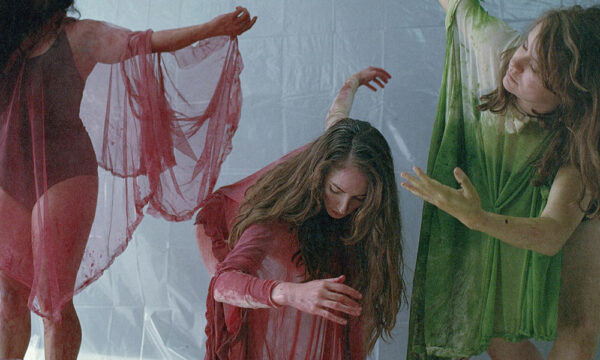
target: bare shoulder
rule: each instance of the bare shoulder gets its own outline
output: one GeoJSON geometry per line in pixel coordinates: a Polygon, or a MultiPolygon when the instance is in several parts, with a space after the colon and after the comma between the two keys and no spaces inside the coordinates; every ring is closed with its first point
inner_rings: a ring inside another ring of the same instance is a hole
{"type": "Polygon", "coordinates": [[[576,167],[568,165],[569,166],[564,166],[559,169],[556,176],[553,184],[562,185],[581,185],[581,176],[579,171],[576,167]]]}
{"type": "Polygon", "coordinates": [[[576,167],[567,165],[560,168],[557,173],[552,183],[547,207],[553,207],[553,204],[558,205],[563,211],[565,206],[576,209],[578,213],[580,211],[582,206],[586,207],[589,201],[589,196],[586,195],[583,200],[581,196],[584,189],[582,178],[579,171],[576,167]]]}
{"type": "Polygon", "coordinates": [[[438,0],[441,6],[443,7],[444,11],[447,11],[448,10],[449,0],[438,0]]]}
{"type": "Polygon", "coordinates": [[[65,27],[68,27],[67,31],[78,37],[93,39],[105,39],[114,34],[120,34],[123,32],[128,32],[128,30],[126,29],[107,22],[90,19],[77,20],[71,18],[71,21],[65,24],[65,27]]]}

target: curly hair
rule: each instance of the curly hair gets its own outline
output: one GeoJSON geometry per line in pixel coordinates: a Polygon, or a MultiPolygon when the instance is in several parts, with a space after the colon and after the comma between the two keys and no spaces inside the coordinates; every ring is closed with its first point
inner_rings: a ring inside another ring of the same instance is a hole
{"type": "MultiPolygon", "coordinates": [[[[553,175],[562,166],[568,165],[577,168],[582,178],[584,189],[580,197],[582,209],[589,215],[595,215],[598,211],[597,203],[600,198],[600,35],[600,6],[585,8],[575,6],[565,9],[556,9],[546,12],[532,24],[531,29],[539,25],[540,29],[534,51],[538,58],[540,75],[545,87],[558,96],[560,101],[557,107],[548,114],[536,114],[543,125],[555,133],[541,158],[536,162],[537,176],[532,182],[536,185],[540,185],[553,175]],[[584,206],[583,201],[587,191],[593,200],[588,206],[584,206]]],[[[509,105],[515,105],[516,98],[501,85],[497,89],[481,98],[480,111],[489,110],[493,112],[504,112],[509,105]]],[[[503,54],[503,64],[500,70],[500,78],[505,74],[515,49],[511,49],[503,54]]]]}
{"type": "Polygon", "coordinates": [[[0,38],[0,44],[4,44],[0,49],[0,70],[4,68],[8,60],[13,53],[19,49],[25,51],[19,48],[25,39],[37,33],[43,26],[54,18],[57,13],[63,14],[55,19],[59,23],[69,9],[73,9],[74,0],[29,0],[9,1],[3,0],[0,4],[0,38]]]}
{"type": "Polygon", "coordinates": [[[400,212],[393,163],[390,149],[383,135],[367,122],[344,118],[331,127],[305,150],[280,164],[263,175],[246,193],[229,240],[230,246],[234,246],[245,229],[252,224],[284,221],[297,230],[300,251],[292,258],[296,263],[306,265],[306,281],[331,275],[330,255],[342,253],[345,261],[352,264],[345,269],[350,285],[362,293],[363,316],[374,320],[365,323],[367,351],[373,350],[376,339],[383,334],[389,338],[396,321],[396,316],[405,298],[405,289],[402,272],[403,268],[400,212]],[[323,204],[324,181],[330,171],[343,168],[352,164],[368,178],[368,188],[366,198],[360,207],[340,222],[327,217],[323,204]]]}

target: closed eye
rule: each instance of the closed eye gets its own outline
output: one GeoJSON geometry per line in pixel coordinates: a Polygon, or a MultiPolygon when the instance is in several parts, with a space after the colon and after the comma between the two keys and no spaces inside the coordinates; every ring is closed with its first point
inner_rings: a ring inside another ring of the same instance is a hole
{"type": "Polygon", "coordinates": [[[330,185],[330,191],[335,194],[339,194],[343,192],[338,188],[334,186],[336,185],[330,184],[330,185]]]}
{"type": "Polygon", "coordinates": [[[530,62],[529,65],[530,69],[535,73],[537,74],[538,72],[536,65],[534,63],[530,62]]]}

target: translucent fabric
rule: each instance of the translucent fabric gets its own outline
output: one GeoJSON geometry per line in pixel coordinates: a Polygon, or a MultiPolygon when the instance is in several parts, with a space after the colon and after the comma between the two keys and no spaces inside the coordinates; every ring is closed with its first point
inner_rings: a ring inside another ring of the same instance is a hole
{"type": "MultiPolygon", "coordinates": [[[[271,360],[348,359],[364,359],[361,342],[361,326],[358,320],[350,318],[347,326],[338,325],[319,316],[306,313],[290,307],[278,307],[271,301],[270,292],[280,282],[302,282],[305,278],[303,266],[299,267],[291,258],[300,249],[295,231],[286,223],[256,224],[246,229],[235,247],[230,252],[224,240],[228,237],[233,218],[248,186],[252,185],[263,173],[278,163],[306,148],[298,149],[239,182],[219,189],[207,199],[202,209],[198,214],[196,222],[204,227],[206,236],[211,240],[199,239],[202,252],[211,252],[219,261],[210,284],[207,298],[206,359],[267,359],[271,360]]],[[[340,274],[343,273],[344,259],[332,258],[331,262],[339,265],[340,274]]]]}
{"type": "Polygon", "coordinates": [[[151,31],[133,32],[104,23],[82,20],[65,19],[57,31],[57,37],[50,49],[35,58],[21,54],[13,57],[0,76],[0,202],[2,237],[0,241],[0,271],[31,289],[28,306],[39,315],[59,320],[63,305],[101,274],[125,248],[146,210],[151,214],[174,222],[189,219],[214,186],[222,163],[231,149],[231,139],[237,127],[241,106],[239,75],[243,67],[235,39],[224,37],[212,38],[166,56],[151,53],[151,31]]]}
{"type": "MultiPolygon", "coordinates": [[[[291,259],[300,248],[295,230],[285,223],[255,224],[246,229],[233,249],[228,249],[227,240],[247,188],[252,185],[266,172],[279,163],[309,148],[310,143],[293,151],[249,176],[233,184],[220,188],[205,200],[196,218],[198,243],[204,262],[213,277],[209,285],[207,300],[206,352],[205,359],[291,360],[334,359],[364,359],[362,343],[361,318],[348,319],[348,325],[341,326],[318,316],[305,313],[291,307],[277,307],[271,300],[271,290],[280,282],[302,282],[305,278],[304,268],[291,259]]],[[[326,126],[330,126],[340,119],[348,117],[360,82],[352,75],[344,84],[333,102],[325,120],[326,126]]],[[[330,262],[337,265],[338,272],[331,277],[347,273],[350,261],[344,258],[344,250],[339,250],[330,262]]]]}
{"type": "MultiPolygon", "coordinates": [[[[557,308],[560,283],[561,254],[551,257],[511,246],[481,232],[470,230],[454,218],[433,206],[425,203],[413,286],[407,359],[466,358],[486,351],[492,336],[515,342],[527,338],[551,340],[556,336],[557,308]]],[[[452,169],[458,166],[465,170],[480,195],[482,206],[486,211],[520,217],[536,217],[540,215],[547,201],[549,186],[534,187],[530,182],[535,171],[530,164],[540,156],[551,134],[542,128],[539,123],[510,109],[503,115],[477,111],[479,97],[492,91],[499,83],[497,75],[503,51],[519,44],[519,35],[503,22],[488,15],[481,7],[478,0],[458,0],[450,2],[446,20],[447,34],[446,60],[437,115],[432,136],[427,174],[443,183],[457,188],[452,169]]]]}
{"type": "MultiPolygon", "coordinates": [[[[199,248],[205,262],[211,264],[216,264],[224,260],[230,250],[227,244],[231,229],[234,224],[234,219],[238,213],[238,207],[243,200],[246,189],[257,181],[260,176],[281,162],[298,153],[307,148],[311,144],[307,144],[295,150],[245,178],[233,184],[221,187],[209,196],[201,204],[202,209],[197,213],[195,224],[203,227],[196,233],[199,248]]],[[[216,270],[212,265],[207,268],[212,276],[216,270]]]]}

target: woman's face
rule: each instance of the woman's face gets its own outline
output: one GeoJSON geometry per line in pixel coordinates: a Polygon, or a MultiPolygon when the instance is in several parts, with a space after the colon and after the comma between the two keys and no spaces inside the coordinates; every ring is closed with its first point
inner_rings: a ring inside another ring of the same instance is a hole
{"type": "Polygon", "coordinates": [[[559,103],[559,97],[545,87],[539,71],[540,67],[538,62],[537,55],[534,51],[541,25],[539,23],[528,35],[522,45],[516,50],[511,59],[506,73],[502,80],[505,89],[517,97],[517,103],[520,109],[531,115],[535,115],[536,112],[542,114],[550,112],[556,108],[559,103]]]}
{"type": "Polygon", "coordinates": [[[367,177],[357,168],[353,165],[348,165],[340,169],[334,169],[330,170],[325,179],[323,195],[324,205],[329,216],[336,219],[340,219],[350,214],[363,204],[367,194],[368,184],[367,177]]]}

